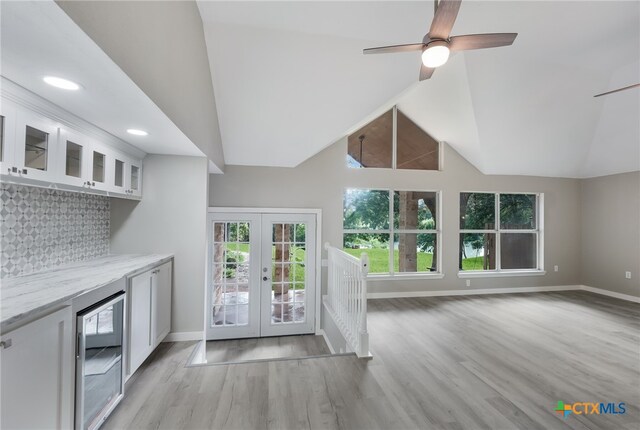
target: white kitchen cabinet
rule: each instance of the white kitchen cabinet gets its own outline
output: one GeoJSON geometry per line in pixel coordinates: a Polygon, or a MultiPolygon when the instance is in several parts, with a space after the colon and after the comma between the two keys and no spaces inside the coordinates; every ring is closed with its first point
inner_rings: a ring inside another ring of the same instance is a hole
{"type": "Polygon", "coordinates": [[[11,167],[1,173],[12,176],[32,180],[55,182],[61,179],[58,175],[59,171],[56,167],[57,159],[59,152],[58,125],[54,121],[34,113],[22,110],[16,110],[15,132],[14,139],[6,142],[6,146],[11,147],[7,155],[11,154],[11,159],[7,159],[11,167]]]}
{"type": "Polygon", "coordinates": [[[89,188],[89,182],[91,179],[91,167],[90,160],[92,155],[92,151],[90,141],[87,137],[68,128],[60,128],[60,141],[58,159],[60,161],[57,165],[59,172],[60,182],[75,186],[89,188]]]}
{"type": "Polygon", "coordinates": [[[128,291],[129,297],[129,355],[127,375],[131,376],[171,330],[171,324],[172,262],[167,262],[148,271],[130,278],[128,291]]]}
{"type": "Polygon", "coordinates": [[[0,427],[6,429],[68,429],[72,427],[72,406],[71,393],[73,377],[72,366],[74,346],[72,338],[72,318],[71,307],[69,306],[2,335],[0,351],[1,381],[1,404],[0,427]]]}
{"type": "Polygon", "coordinates": [[[131,196],[136,197],[142,197],[142,164],[140,160],[136,160],[129,157],[125,165],[126,173],[125,183],[126,193],[131,196]]]}
{"type": "Polygon", "coordinates": [[[170,331],[171,325],[171,297],[172,275],[172,268],[171,261],[160,266],[156,269],[152,271],[152,299],[153,305],[152,322],[155,345],[158,345],[167,335],[170,331]]]}
{"type": "Polygon", "coordinates": [[[131,278],[129,288],[129,346],[128,374],[132,375],[154,349],[152,334],[152,294],[151,283],[152,273],[149,271],[131,278]]]}
{"type": "Polygon", "coordinates": [[[140,200],[142,196],[142,152],[132,147],[128,151],[122,142],[109,137],[103,131],[68,114],[45,100],[38,101],[37,96],[30,93],[23,99],[17,95],[25,91],[2,78],[3,90],[8,87],[12,89],[15,98],[8,99],[3,95],[0,102],[0,174],[3,182],[20,184],[140,200]],[[50,116],[40,112],[52,112],[50,116]]]}
{"type": "Polygon", "coordinates": [[[12,166],[15,136],[15,132],[16,112],[15,108],[7,103],[0,103],[0,173],[8,174],[12,166]]]}

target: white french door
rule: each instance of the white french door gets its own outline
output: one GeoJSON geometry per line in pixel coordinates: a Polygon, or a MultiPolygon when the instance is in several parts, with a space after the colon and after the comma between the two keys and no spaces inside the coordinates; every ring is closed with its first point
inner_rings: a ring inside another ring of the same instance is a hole
{"type": "Polygon", "coordinates": [[[214,212],[208,214],[207,339],[224,339],[313,333],[315,329],[316,285],[316,215],[304,213],[234,213],[214,212]]]}

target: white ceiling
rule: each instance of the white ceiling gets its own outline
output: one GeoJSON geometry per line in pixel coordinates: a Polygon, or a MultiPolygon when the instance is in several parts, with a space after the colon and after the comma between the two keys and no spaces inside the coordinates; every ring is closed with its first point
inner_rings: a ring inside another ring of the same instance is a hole
{"type": "Polygon", "coordinates": [[[361,49],[379,45],[420,42],[433,16],[433,2],[198,2],[204,26],[227,164],[295,166],[394,104],[436,138],[447,142],[483,172],[490,174],[518,174],[567,177],[588,177],[640,169],[640,97],[637,89],[595,99],[594,94],[640,81],[640,1],[529,2],[519,1],[480,2],[467,0],[463,2],[452,34],[491,32],[519,32],[519,36],[512,47],[457,54],[429,80],[418,84],[419,53],[364,56],[361,49]]]}
{"type": "Polygon", "coordinates": [[[147,153],[203,156],[201,152],[182,132],[74,22],[52,1],[3,2],[1,4],[1,75],[22,86],[147,153]],[[75,93],[50,87],[41,80],[46,75],[60,76],[81,84],[83,88],[75,93]],[[137,137],[125,133],[128,128],[144,129],[150,133],[145,137],[137,137]]]}

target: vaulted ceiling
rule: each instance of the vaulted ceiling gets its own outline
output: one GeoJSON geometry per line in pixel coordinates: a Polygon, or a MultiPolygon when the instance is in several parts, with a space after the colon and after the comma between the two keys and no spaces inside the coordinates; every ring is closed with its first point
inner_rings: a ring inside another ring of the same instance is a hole
{"type": "Polygon", "coordinates": [[[594,94],[640,81],[640,2],[631,1],[576,2],[506,1],[486,2],[465,0],[462,5],[452,34],[491,32],[519,32],[512,47],[456,54],[428,80],[418,84],[419,53],[364,56],[361,49],[371,46],[420,42],[433,16],[433,2],[197,2],[203,21],[226,163],[248,165],[295,166],[396,104],[404,113],[436,139],[447,142],[484,173],[574,177],[588,177],[640,169],[640,90],[636,89],[594,99],[594,94]]]}

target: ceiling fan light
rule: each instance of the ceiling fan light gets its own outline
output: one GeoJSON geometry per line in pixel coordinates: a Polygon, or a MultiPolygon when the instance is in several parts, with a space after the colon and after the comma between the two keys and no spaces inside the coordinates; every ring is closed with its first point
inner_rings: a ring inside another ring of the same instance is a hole
{"type": "Polygon", "coordinates": [[[436,41],[429,44],[422,54],[422,61],[425,67],[434,68],[441,66],[447,62],[449,57],[450,51],[445,41],[436,41]]]}

